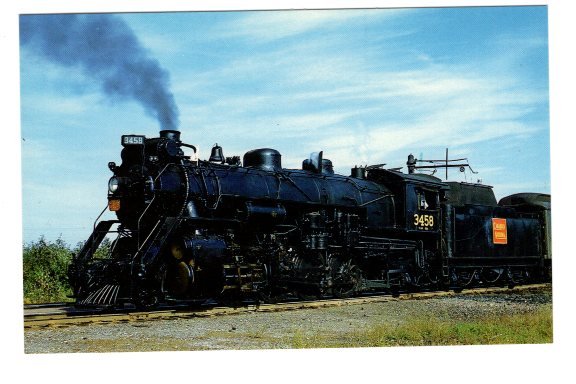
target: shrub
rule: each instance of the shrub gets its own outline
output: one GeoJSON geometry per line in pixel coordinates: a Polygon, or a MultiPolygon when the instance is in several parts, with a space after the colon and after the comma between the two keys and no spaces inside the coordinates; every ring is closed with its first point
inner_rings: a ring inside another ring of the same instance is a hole
{"type": "Polygon", "coordinates": [[[24,299],[24,303],[35,303],[59,301],[65,301],[67,295],[71,294],[71,289],[68,282],[67,273],[67,269],[72,259],[72,252],[69,247],[62,239],[58,239],[54,242],[47,241],[43,236],[37,242],[33,242],[25,245],[23,249],[23,277],[24,299]]]}
{"type": "MultiPolygon", "coordinates": [[[[27,244],[23,247],[23,277],[24,299],[25,304],[54,302],[71,301],[68,296],[72,294],[72,289],[69,283],[67,275],[67,271],[72,259],[72,255],[80,252],[84,243],[78,243],[76,247],[72,250],[67,243],[60,239],[53,242],[48,241],[42,236],[38,241],[27,244]]],[[[98,258],[104,258],[109,257],[109,250],[111,246],[111,241],[107,238],[105,238],[93,257],[98,258]]]]}

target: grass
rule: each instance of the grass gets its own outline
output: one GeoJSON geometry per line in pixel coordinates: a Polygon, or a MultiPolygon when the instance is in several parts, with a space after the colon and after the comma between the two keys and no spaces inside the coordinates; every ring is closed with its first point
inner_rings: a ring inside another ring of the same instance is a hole
{"type": "Polygon", "coordinates": [[[376,324],[368,328],[351,333],[331,335],[323,334],[308,334],[301,330],[296,330],[290,340],[291,348],[322,348],[408,346],[419,346],[476,345],[513,344],[539,344],[552,342],[552,308],[550,304],[537,311],[523,314],[492,316],[467,321],[451,320],[437,320],[425,318],[416,318],[402,324],[376,324]]]}
{"type": "MultiPolygon", "coordinates": [[[[267,328],[239,330],[232,328],[213,330],[189,338],[184,331],[182,337],[159,334],[152,332],[139,336],[113,335],[106,337],[95,336],[88,332],[82,332],[69,337],[61,346],[60,352],[110,352],[165,351],[255,349],[349,348],[364,347],[426,346],[516,344],[543,344],[552,342],[552,305],[548,304],[535,311],[522,314],[506,315],[494,315],[479,317],[473,320],[441,319],[432,319],[421,317],[408,317],[402,323],[373,323],[362,329],[353,331],[327,332],[323,330],[296,329],[283,335],[267,331],[267,328]]],[[[150,327],[154,324],[144,324],[150,327]]]]}

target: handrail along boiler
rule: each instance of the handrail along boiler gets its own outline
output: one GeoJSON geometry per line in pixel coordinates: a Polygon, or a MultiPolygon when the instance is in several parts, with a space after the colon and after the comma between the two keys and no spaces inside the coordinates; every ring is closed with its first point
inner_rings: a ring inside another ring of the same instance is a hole
{"type": "Polygon", "coordinates": [[[180,131],[164,130],[155,139],[139,135],[122,135],[121,165],[107,164],[113,173],[108,186],[108,210],[115,212],[116,220],[96,220],[93,232],[70,266],[69,275],[77,305],[114,306],[132,303],[142,307],[151,307],[170,300],[195,300],[222,298],[272,300],[286,294],[341,297],[373,291],[398,292],[443,289],[461,290],[466,287],[488,285],[513,285],[551,279],[550,195],[531,193],[511,195],[497,202],[491,187],[480,184],[445,182],[431,175],[416,173],[419,160],[409,155],[407,175],[398,169],[384,169],[382,165],[352,168],[350,176],[334,174],[332,163],[319,152],[304,160],[301,169],[282,169],[280,152],[270,148],[253,149],[242,156],[224,157],[222,148],[216,144],[208,161],[196,160],[196,147],[180,141],[180,131]],[[104,238],[111,233],[116,235],[107,258],[94,258],[95,252],[104,238]],[[190,148],[195,154],[194,158],[185,154],[183,148],[190,148]]]}

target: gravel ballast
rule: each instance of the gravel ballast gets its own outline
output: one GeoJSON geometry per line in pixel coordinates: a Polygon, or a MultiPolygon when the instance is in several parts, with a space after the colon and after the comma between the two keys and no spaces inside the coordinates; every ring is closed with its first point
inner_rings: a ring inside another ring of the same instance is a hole
{"type": "Polygon", "coordinates": [[[536,311],[552,302],[551,290],[547,289],[534,292],[515,292],[492,294],[459,295],[418,300],[399,300],[313,309],[304,309],[280,312],[246,312],[234,315],[167,320],[161,320],[106,324],[96,324],[58,328],[27,329],[24,333],[25,353],[122,352],[214,350],[281,349],[294,348],[295,335],[302,339],[319,333],[335,336],[352,333],[381,324],[400,325],[413,318],[429,318],[439,320],[472,320],[494,315],[511,315],[536,311]]]}

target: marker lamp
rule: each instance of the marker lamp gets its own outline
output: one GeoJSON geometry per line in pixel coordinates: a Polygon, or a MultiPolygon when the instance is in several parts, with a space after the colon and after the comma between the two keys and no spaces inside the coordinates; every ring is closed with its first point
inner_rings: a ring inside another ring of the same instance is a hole
{"type": "Polygon", "coordinates": [[[116,199],[112,199],[114,200],[109,200],[108,205],[109,210],[112,211],[119,211],[120,209],[120,200],[116,199]]]}

